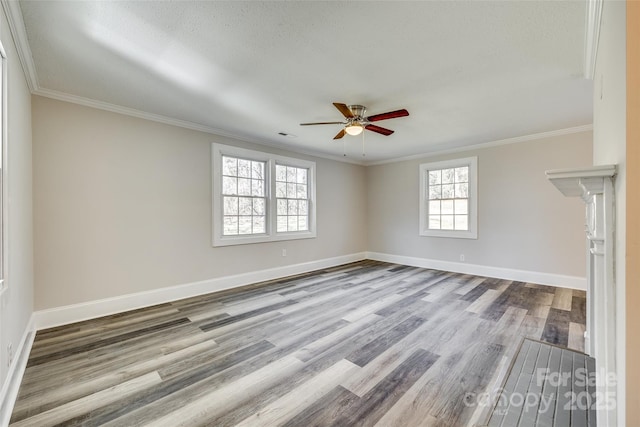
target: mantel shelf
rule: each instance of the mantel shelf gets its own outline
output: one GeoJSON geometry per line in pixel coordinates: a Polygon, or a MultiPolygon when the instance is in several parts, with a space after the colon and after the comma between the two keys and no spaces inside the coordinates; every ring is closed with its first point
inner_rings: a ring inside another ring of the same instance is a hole
{"type": "Polygon", "coordinates": [[[586,168],[568,169],[562,169],[546,171],[546,176],[556,187],[563,194],[568,197],[578,197],[583,195],[585,191],[584,184],[587,180],[595,178],[611,178],[615,176],[616,172],[616,165],[604,165],[602,166],[595,166],[586,168]]]}

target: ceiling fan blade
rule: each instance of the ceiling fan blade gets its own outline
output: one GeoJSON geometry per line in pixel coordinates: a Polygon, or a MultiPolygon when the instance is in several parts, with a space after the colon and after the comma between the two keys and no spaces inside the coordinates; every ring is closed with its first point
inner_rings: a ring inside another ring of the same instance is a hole
{"type": "Polygon", "coordinates": [[[345,117],[346,118],[352,118],[356,117],[354,115],[346,104],[338,103],[333,103],[333,104],[345,117]]]}
{"type": "Polygon", "coordinates": [[[401,109],[401,110],[392,111],[390,112],[373,115],[366,118],[367,121],[372,122],[389,119],[408,116],[409,112],[405,109],[401,109]]]}
{"type": "Polygon", "coordinates": [[[378,133],[383,135],[388,136],[394,133],[394,131],[392,130],[381,127],[374,125],[369,124],[365,126],[365,129],[378,133]]]}
{"type": "Polygon", "coordinates": [[[337,124],[346,124],[343,122],[314,122],[310,123],[302,123],[299,125],[303,126],[316,125],[337,124]]]}
{"type": "Polygon", "coordinates": [[[337,140],[335,139],[340,139],[345,136],[346,133],[344,129],[343,129],[332,139],[337,140]]]}

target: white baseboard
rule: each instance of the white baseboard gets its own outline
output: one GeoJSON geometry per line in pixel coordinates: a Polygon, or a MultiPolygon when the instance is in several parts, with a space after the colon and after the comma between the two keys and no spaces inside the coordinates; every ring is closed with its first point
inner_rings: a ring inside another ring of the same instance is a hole
{"type": "Polygon", "coordinates": [[[24,332],[19,345],[16,351],[16,355],[13,362],[10,367],[0,393],[0,426],[8,426],[15,402],[17,398],[19,389],[27,364],[29,356],[35,336],[34,318],[33,314],[24,332]]]}
{"type": "Polygon", "coordinates": [[[509,280],[540,284],[586,291],[587,287],[586,278],[582,277],[545,273],[530,271],[487,266],[422,258],[371,252],[366,252],[367,259],[419,267],[495,278],[509,280]]]}
{"type": "Polygon", "coordinates": [[[478,265],[370,252],[362,252],[353,254],[240,274],[142,292],[38,311],[33,316],[35,329],[38,330],[86,320],[205,294],[255,283],[284,277],[362,260],[369,259],[432,269],[541,284],[582,290],[586,290],[586,278],[478,265]]]}
{"type": "Polygon", "coordinates": [[[362,260],[366,258],[366,254],[362,252],[314,261],[262,270],[163,288],[142,292],[38,311],[34,313],[35,327],[38,330],[91,319],[178,300],[264,281],[275,279],[362,260]]]}

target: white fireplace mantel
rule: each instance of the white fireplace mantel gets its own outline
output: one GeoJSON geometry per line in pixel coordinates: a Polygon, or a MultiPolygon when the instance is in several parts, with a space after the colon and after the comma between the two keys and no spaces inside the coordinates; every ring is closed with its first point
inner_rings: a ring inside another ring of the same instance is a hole
{"type": "MultiPolygon", "coordinates": [[[[614,213],[614,179],[616,172],[616,165],[606,165],[579,169],[569,169],[546,171],[547,178],[567,197],[581,197],[586,205],[587,271],[587,317],[585,339],[585,351],[596,359],[596,372],[616,375],[616,292],[614,270],[614,213]]],[[[616,426],[616,409],[608,408],[603,410],[599,409],[597,424],[601,426],[616,426]]],[[[615,385],[605,381],[606,376],[600,376],[597,381],[598,396],[615,396],[615,385]]]]}

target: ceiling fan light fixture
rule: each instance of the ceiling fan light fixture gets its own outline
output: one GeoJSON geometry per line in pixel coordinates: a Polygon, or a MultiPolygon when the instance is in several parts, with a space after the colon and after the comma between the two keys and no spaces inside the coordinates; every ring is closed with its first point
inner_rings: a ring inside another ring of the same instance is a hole
{"type": "Polygon", "coordinates": [[[362,125],[356,123],[352,123],[345,127],[345,130],[347,134],[354,136],[356,136],[362,133],[363,129],[362,125]]]}

